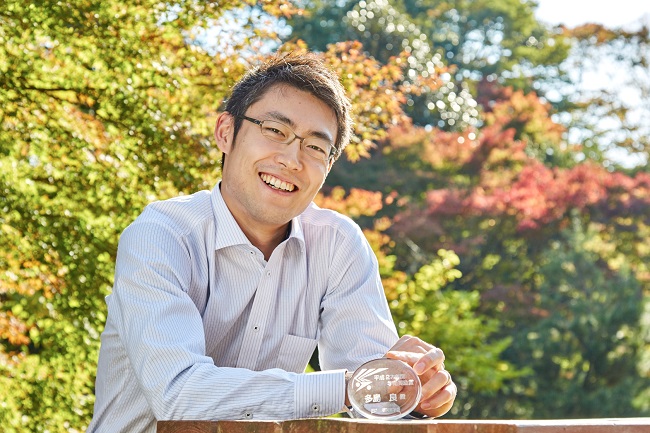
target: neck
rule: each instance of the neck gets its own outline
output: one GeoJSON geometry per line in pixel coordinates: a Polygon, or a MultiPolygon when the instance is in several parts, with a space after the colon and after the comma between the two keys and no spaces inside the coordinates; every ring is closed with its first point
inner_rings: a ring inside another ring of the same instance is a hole
{"type": "Polygon", "coordinates": [[[291,222],[286,224],[275,229],[267,230],[249,230],[240,223],[240,227],[251,243],[263,253],[265,260],[269,260],[272,253],[278,245],[289,237],[291,226],[291,222]]]}
{"type": "Polygon", "coordinates": [[[273,222],[269,221],[262,221],[254,215],[247,211],[246,206],[241,205],[239,201],[233,198],[237,194],[231,194],[221,181],[219,185],[224,202],[238,225],[249,241],[263,253],[265,260],[269,260],[272,253],[278,245],[288,238],[291,226],[291,221],[277,225],[273,222]]]}

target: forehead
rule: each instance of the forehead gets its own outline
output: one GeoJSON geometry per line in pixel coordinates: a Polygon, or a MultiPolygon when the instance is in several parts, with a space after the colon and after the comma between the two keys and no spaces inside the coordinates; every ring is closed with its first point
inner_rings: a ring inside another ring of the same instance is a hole
{"type": "Polygon", "coordinates": [[[277,120],[279,116],[283,122],[294,128],[298,128],[302,130],[326,132],[334,141],[337,130],[337,118],[334,110],[322,100],[311,93],[286,84],[275,84],[270,88],[246,110],[249,115],[268,116],[277,120]]]}
{"type": "Polygon", "coordinates": [[[288,83],[274,83],[264,90],[259,97],[254,99],[249,108],[261,102],[270,100],[276,102],[282,102],[286,100],[296,100],[294,99],[308,100],[315,104],[325,106],[336,118],[335,110],[331,107],[322,99],[315,94],[306,90],[301,89],[288,83]]]}

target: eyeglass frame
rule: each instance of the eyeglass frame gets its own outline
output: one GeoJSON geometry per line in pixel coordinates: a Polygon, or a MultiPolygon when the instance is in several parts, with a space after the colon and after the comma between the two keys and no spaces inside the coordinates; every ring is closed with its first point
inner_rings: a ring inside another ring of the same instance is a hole
{"type": "MultiPolygon", "coordinates": [[[[301,150],[303,149],[303,141],[311,137],[301,137],[297,135],[293,129],[284,123],[277,120],[271,119],[260,120],[244,115],[233,115],[233,117],[244,120],[248,120],[248,121],[257,125],[260,127],[260,133],[266,138],[274,142],[287,145],[291,143],[297,138],[299,142],[301,150]],[[282,141],[278,141],[273,138],[268,136],[264,134],[263,130],[263,126],[264,122],[274,122],[279,124],[285,127],[293,135],[290,140],[282,141]]],[[[333,158],[335,153],[335,149],[334,145],[330,142],[330,148],[331,148],[326,160],[321,161],[327,163],[333,158]]],[[[306,154],[314,159],[319,160],[308,153],[306,154]]]]}

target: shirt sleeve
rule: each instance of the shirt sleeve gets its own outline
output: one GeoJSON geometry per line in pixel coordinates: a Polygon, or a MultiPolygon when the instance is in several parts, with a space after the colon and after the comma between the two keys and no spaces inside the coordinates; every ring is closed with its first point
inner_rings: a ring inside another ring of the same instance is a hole
{"type": "Polygon", "coordinates": [[[322,302],[321,325],[321,337],[319,341],[319,354],[321,367],[325,370],[345,368],[352,371],[368,360],[382,357],[397,340],[398,336],[388,305],[379,273],[377,259],[361,230],[355,223],[350,222],[347,230],[341,231],[336,240],[329,273],[329,286],[322,302]]]}
{"type": "Polygon", "coordinates": [[[135,222],[122,235],[118,249],[114,289],[109,298],[109,318],[117,331],[137,383],[126,385],[140,387],[156,419],[184,419],[207,420],[232,419],[290,419],[328,415],[338,412],[343,407],[345,383],[343,369],[317,374],[299,374],[276,369],[260,371],[215,366],[211,357],[205,355],[205,335],[199,310],[187,293],[191,280],[190,251],[183,236],[161,222],[135,222]]]}

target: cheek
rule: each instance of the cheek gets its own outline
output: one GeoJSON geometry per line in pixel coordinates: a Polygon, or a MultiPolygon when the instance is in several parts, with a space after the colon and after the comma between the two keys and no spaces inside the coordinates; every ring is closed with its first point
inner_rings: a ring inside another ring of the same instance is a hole
{"type": "Polygon", "coordinates": [[[325,174],[321,173],[320,173],[313,175],[311,178],[310,189],[313,189],[312,193],[316,194],[321,189],[325,182],[326,178],[326,172],[325,174]]]}
{"type": "Polygon", "coordinates": [[[236,161],[235,165],[238,166],[238,170],[244,169],[247,167],[254,167],[257,162],[268,157],[266,149],[260,146],[251,140],[242,140],[237,141],[236,145],[232,148],[231,153],[227,156],[227,160],[233,159],[232,160],[236,161]]]}

